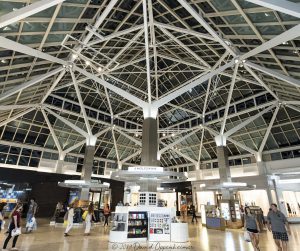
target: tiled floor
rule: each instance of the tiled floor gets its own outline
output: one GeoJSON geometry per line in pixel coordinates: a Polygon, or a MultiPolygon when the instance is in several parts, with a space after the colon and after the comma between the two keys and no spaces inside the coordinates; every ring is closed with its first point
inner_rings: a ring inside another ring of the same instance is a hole
{"type": "MultiPolygon", "coordinates": [[[[109,230],[99,226],[92,229],[92,235],[87,237],[83,236],[83,229],[81,228],[72,230],[71,237],[63,237],[63,228],[59,227],[51,227],[48,225],[39,223],[40,225],[37,231],[31,234],[22,234],[18,240],[17,247],[22,251],[61,251],[102,250],[120,250],[173,250],[212,251],[248,251],[253,250],[250,244],[243,241],[242,230],[228,230],[224,232],[220,231],[206,229],[199,224],[190,224],[189,227],[190,242],[187,246],[178,245],[172,246],[172,249],[163,248],[164,245],[171,245],[167,243],[161,245],[155,244],[157,243],[152,244],[152,249],[146,247],[139,243],[135,243],[132,248],[120,245],[112,245],[108,243],[108,238],[109,230]]],[[[292,235],[290,236],[289,251],[296,251],[300,250],[300,225],[291,225],[292,231],[292,235]]],[[[261,233],[261,250],[270,251],[276,251],[276,249],[271,234],[267,232],[261,233]]],[[[2,231],[0,235],[1,246],[5,237],[5,236],[2,231]]]]}

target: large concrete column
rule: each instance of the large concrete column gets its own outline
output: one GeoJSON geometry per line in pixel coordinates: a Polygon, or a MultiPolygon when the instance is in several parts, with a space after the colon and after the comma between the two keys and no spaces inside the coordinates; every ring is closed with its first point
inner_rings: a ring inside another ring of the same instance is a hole
{"type": "Polygon", "coordinates": [[[142,142],[142,144],[141,165],[146,166],[159,166],[159,161],[157,160],[158,148],[158,135],[157,120],[154,118],[148,117],[150,118],[145,118],[143,123],[142,142]]]}
{"type": "MultiPolygon", "coordinates": [[[[228,158],[228,154],[227,151],[226,146],[217,146],[217,156],[219,168],[220,182],[220,183],[227,182],[231,182],[231,176],[228,158]]],[[[228,189],[222,189],[222,199],[225,200],[233,199],[233,192],[228,189]]]]}
{"type": "Polygon", "coordinates": [[[280,179],[273,179],[273,183],[275,192],[278,205],[278,209],[286,216],[288,216],[287,210],[284,199],[282,190],[278,185],[278,180],[280,179]]]}
{"type": "MultiPolygon", "coordinates": [[[[159,166],[158,155],[157,157],[158,149],[158,132],[157,121],[155,118],[149,117],[144,119],[143,123],[142,142],[141,164],[143,166],[159,166]]],[[[154,180],[147,180],[147,179],[141,183],[140,184],[140,191],[143,192],[157,192],[157,182],[154,180]]]]}
{"type": "MultiPolygon", "coordinates": [[[[84,159],[84,161],[81,176],[81,180],[83,180],[90,183],[93,170],[93,165],[95,149],[95,145],[86,145],[84,159]]],[[[80,195],[80,200],[88,200],[89,198],[89,188],[81,188],[80,195]]]]}

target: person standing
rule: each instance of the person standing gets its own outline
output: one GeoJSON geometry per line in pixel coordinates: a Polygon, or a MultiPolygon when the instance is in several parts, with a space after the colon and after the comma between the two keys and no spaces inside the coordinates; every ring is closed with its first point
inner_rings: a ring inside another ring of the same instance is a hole
{"type": "Polygon", "coordinates": [[[281,212],[278,210],[277,205],[273,203],[272,205],[271,203],[271,209],[268,214],[267,219],[267,226],[269,231],[272,231],[273,237],[278,248],[278,251],[287,251],[288,240],[288,234],[290,234],[290,227],[287,220],[285,215],[281,212]]]}
{"type": "Polygon", "coordinates": [[[92,202],[90,204],[89,203],[88,212],[85,219],[85,235],[90,235],[91,224],[92,222],[93,216],[95,219],[94,212],[94,206],[92,202]]]}
{"type": "Polygon", "coordinates": [[[244,226],[250,236],[252,245],[255,251],[259,251],[260,250],[258,246],[259,244],[259,235],[260,229],[258,221],[256,215],[251,213],[251,211],[249,207],[245,207],[244,226]]]}
{"type": "MultiPolygon", "coordinates": [[[[23,208],[23,204],[19,203],[18,203],[14,210],[12,211],[11,216],[11,222],[9,226],[8,235],[4,242],[3,249],[3,251],[7,251],[6,250],[8,243],[12,237],[12,231],[16,231],[19,227],[20,229],[21,213],[23,208]]],[[[11,250],[19,250],[15,247],[19,236],[20,235],[15,235],[13,239],[12,248],[11,250]]]]}
{"type": "Polygon", "coordinates": [[[29,226],[33,225],[31,224],[33,216],[35,219],[35,217],[37,210],[38,206],[36,202],[35,198],[32,198],[30,201],[30,203],[28,209],[26,220],[27,224],[26,222],[26,233],[28,233],[32,231],[33,227],[34,226],[30,227],[29,226]]]}
{"type": "Polygon", "coordinates": [[[67,226],[64,233],[64,236],[69,236],[69,232],[72,228],[73,227],[74,213],[74,206],[75,202],[71,203],[69,208],[67,212],[66,211],[65,220],[67,220],[67,226]]]}
{"type": "Polygon", "coordinates": [[[107,225],[108,227],[108,220],[110,213],[110,209],[108,203],[104,209],[104,213],[105,221],[104,226],[106,226],[107,225]]]}
{"type": "Polygon", "coordinates": [[[191,205],[192,215],[192,223],[194,222],[194,218],[197,224],[198,220],[197,222],[196,210],[196,207],[193,205],[191,205]]]}

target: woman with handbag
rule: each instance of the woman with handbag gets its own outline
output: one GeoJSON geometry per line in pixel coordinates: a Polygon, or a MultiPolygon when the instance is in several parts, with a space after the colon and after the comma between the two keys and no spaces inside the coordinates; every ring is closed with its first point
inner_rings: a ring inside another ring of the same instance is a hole
{"type": "Polygon", "coordinates": [[[17,204],[11,215],[11,221],[8,232],[8,235],[5,241],[4,240],[3,251],[7,250],[6,248],[9,241],[13,236],[14,238],[13,237],[12,249],[10,250],[19,250],[15,247],[19,236],[21,233],[20,221],[21,219],[21,214],[23,207],[23,205],[21,204],[17,204]]]}
{"type": "Polygon", "coordinates": [[[259,246],[258,248],[259,242],[259,236],[260,228],[255,214],[251,214],[250,208],[245,206],[244,228],[245,226],[246,231],[249,233],[252,245],[255,251],[260,251],[259,246]]]}

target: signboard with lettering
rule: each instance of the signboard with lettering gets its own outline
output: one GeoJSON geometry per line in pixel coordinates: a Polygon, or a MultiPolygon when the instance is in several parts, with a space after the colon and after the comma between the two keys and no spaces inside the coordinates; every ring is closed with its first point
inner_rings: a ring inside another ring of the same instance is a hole
{"type": "Polygon", "coordinates": [[[154,173],[159,172],[163,172],[163,167],[147,166],[135,166],[133,167],[128,167],[128,171],[131,172],[151,173],[154,172],[154,173]]]}

